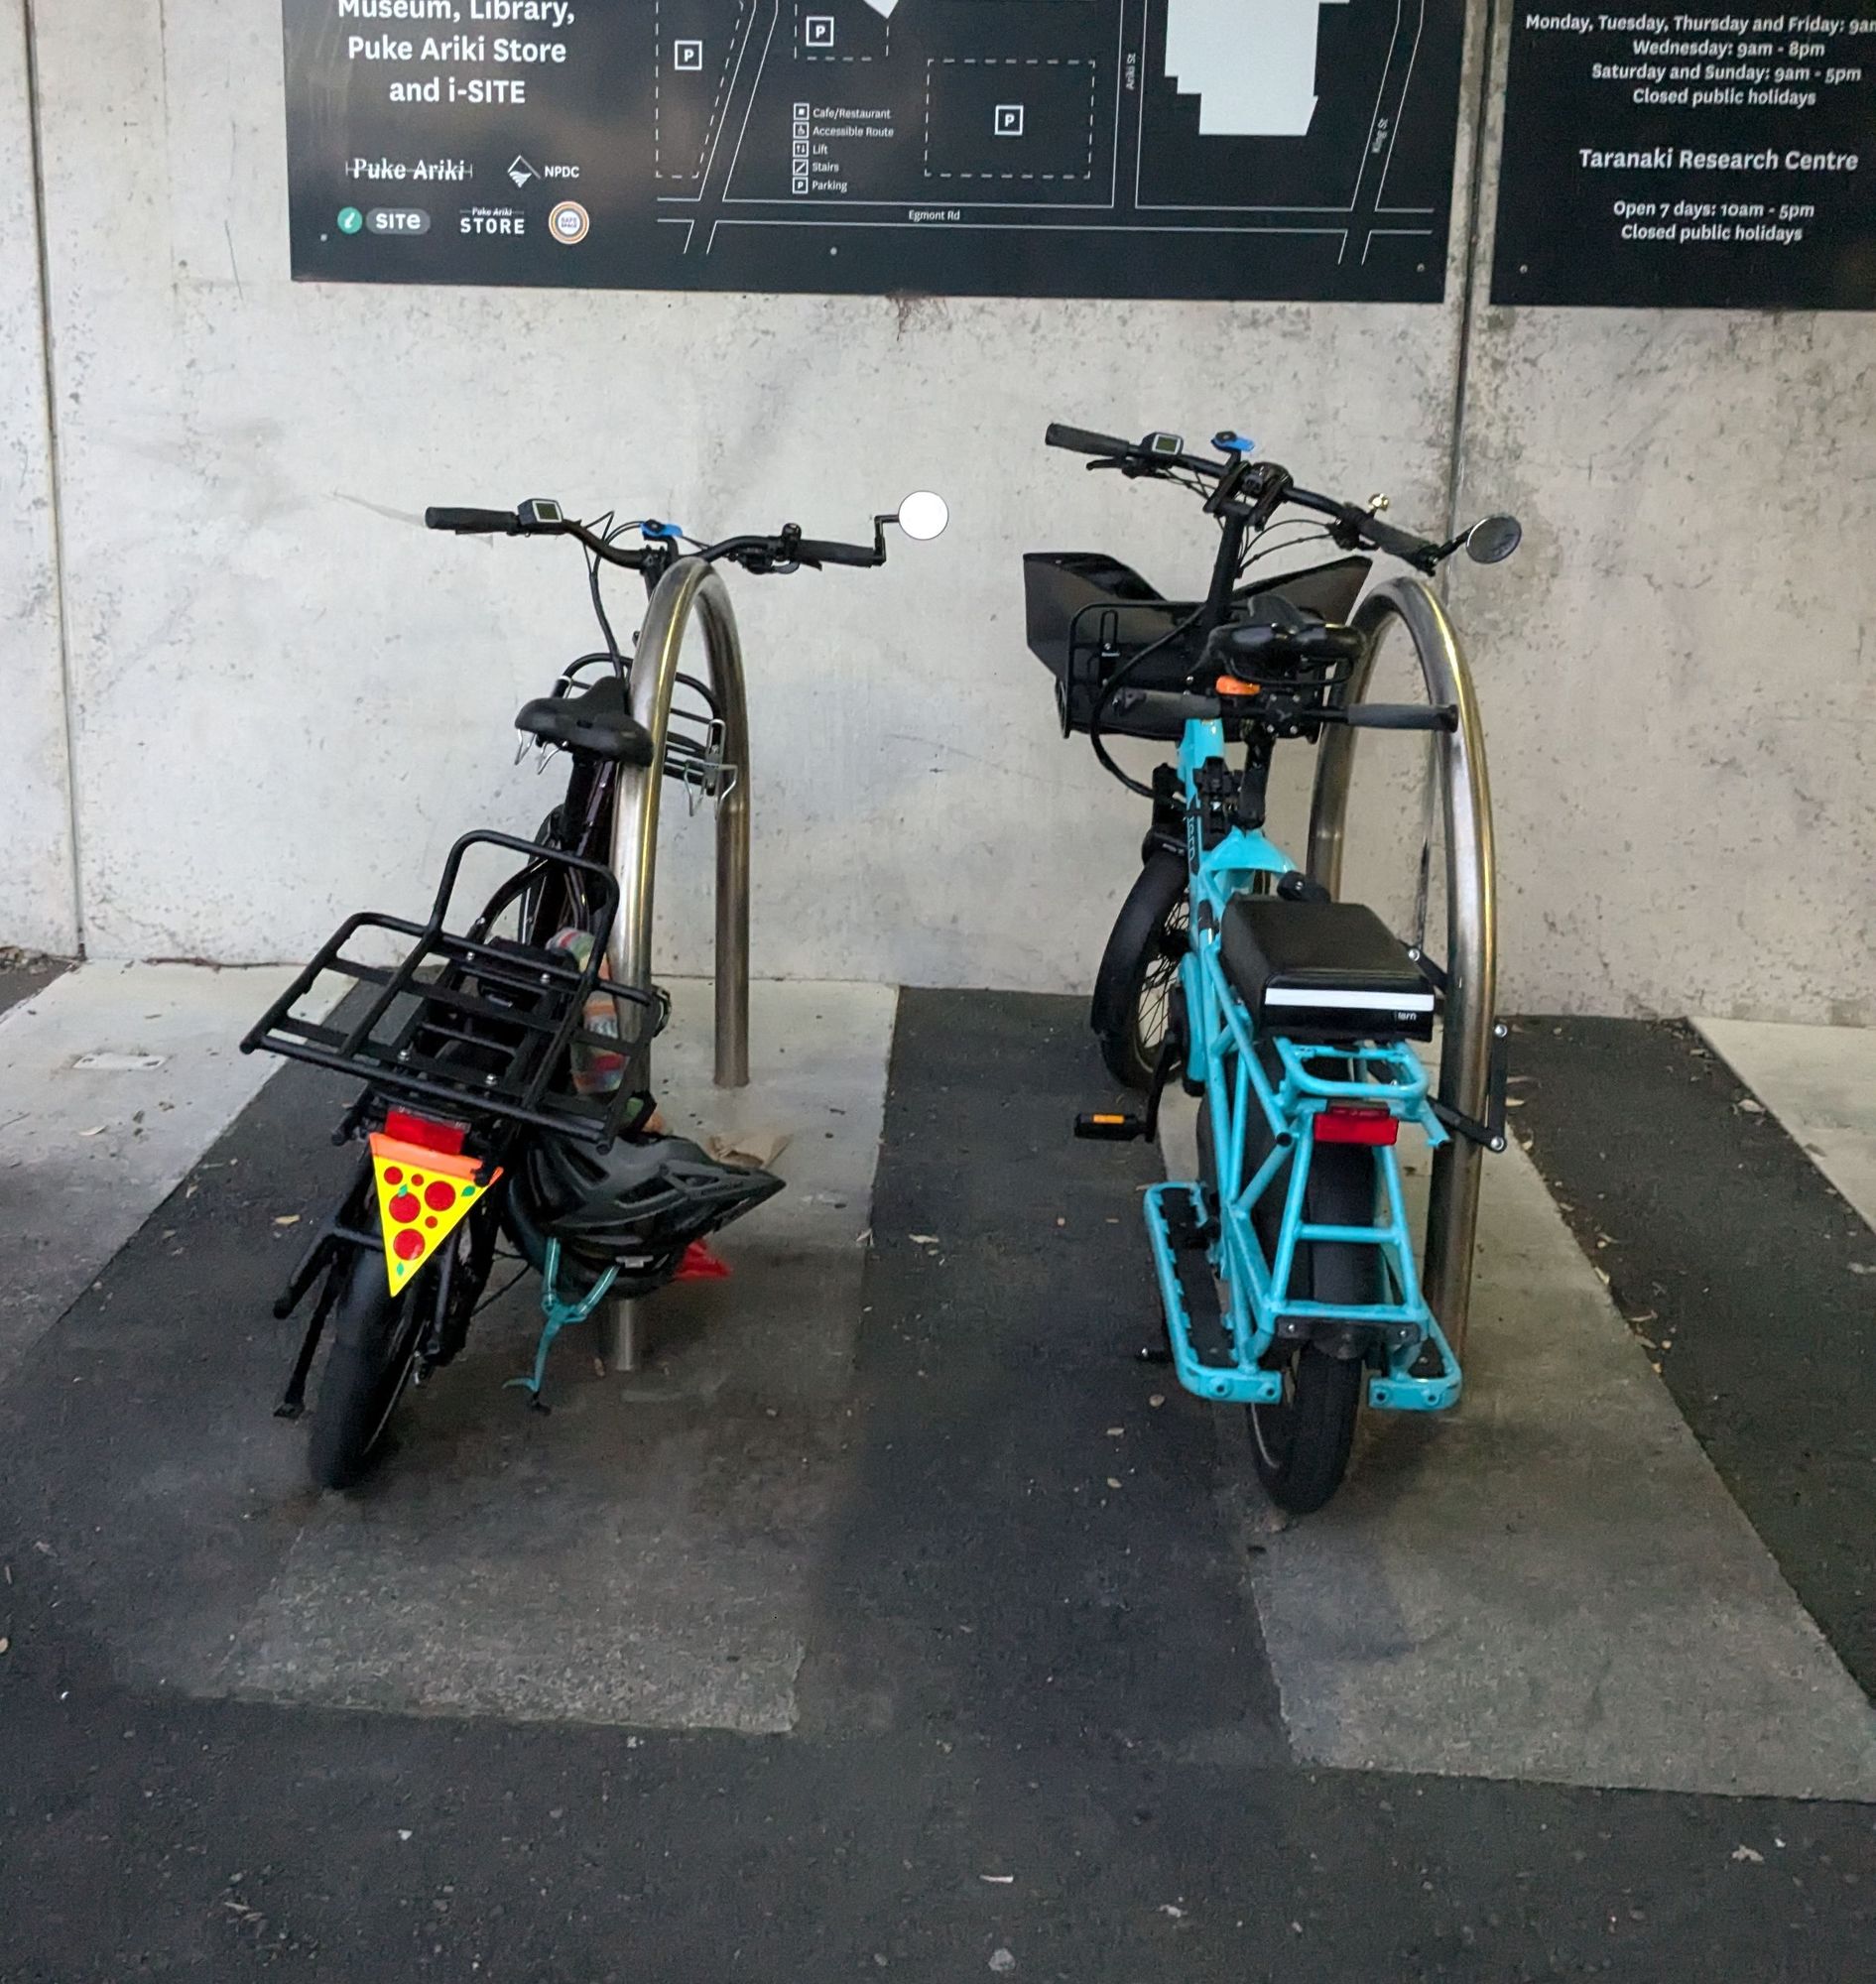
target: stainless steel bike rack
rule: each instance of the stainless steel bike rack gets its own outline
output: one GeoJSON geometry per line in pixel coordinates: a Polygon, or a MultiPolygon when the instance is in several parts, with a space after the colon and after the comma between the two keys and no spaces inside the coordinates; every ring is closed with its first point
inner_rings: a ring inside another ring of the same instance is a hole
{"type": "MultiPolygon", "coordinates": [[[[615,982],[651,990],[658,830],[671,707],[685,636],[693,613],[702,620],[711,687],[724,728],[723,759],[736,773],[717,801],[714,968],[715,990],[714,1081],[720,1087],[741,1087],[748,1083],[748,982],[750,834],[747,713],[740,645],[726,587],[708,562],[693,558],[678,560],[657,585],[648,606],[631,673],[631,712],[655,743],[653,761],[647,768],[621,767],[611,859],[622,897],[610,943],[609,968],[615,982]]],[[[650,1041],[636,1044],[633,1078],[646,1079],[650,1041]]]]}
{"type": "MultiPolygon", "coordinates": [[[[1435,762],[1443,790],[1448,957],[1438,1095],[1445,1103],[1476,1123],[1486,1118],[1496,1018],[1495,893],[1492,820],[1481,724],[1469,671],[1450,620],[1436,595],[1420,578],[1402,577],[1375,586],[1357,608],[1353,623],[1370,638],[1347,688],[1351,703],[1364,695],[1382,636],[1393,621],[1404,624],[1416,652],[1431,702],[1457,709],[1456,729],[1436,734],[1435,762]]],[[[1433,1158],[1423,1278],[1425,1296],[1455,1353],[1462,1354],[1467,1325],[1480,1180],[1481,1147],[1456,1133],[1433,1158]]],[[[1309,831],[1308,874],[1338,897],[1357,731],[1327,727],[1319,748],[1309,831]]]]}
{"type": "MultiPolygon", "coordinates": [[[[714,967],[714,1081],[718,1087],[744,1087],[749,1081],[748,1033],[750,826],[748,724],[740,644],[726,586],[710,564],[689,557],[673,563],[650,597],[631,672],[630,711],[653,738],[653,761],[647,768],[620,767],[612,854],[621,900],[609,944],[609,970],[615,983],[651,990],[659,817],[672,704],[686,633],[693,614],[702,621],[710,684],[723,727],[723,762],[735,772],[717,798],[714,967]]],[[[601,1354],[618,1370],[637,1369],[644,1351],[634,1302],[607,1303],[601,1319],[601,1354]]],[[[648,1083],[651,1038],[628,1041],[628,1079],[641,1086],[648,1083]]],[[[631,1028],[630,1015],[651,1011],[645,1006],[621,1006],[622,1027],[631,1028]]]]}

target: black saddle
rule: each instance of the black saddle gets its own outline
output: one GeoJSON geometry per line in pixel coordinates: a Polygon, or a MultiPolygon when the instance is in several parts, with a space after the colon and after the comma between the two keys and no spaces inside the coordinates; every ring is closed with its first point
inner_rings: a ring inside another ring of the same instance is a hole
{"type": "Polygon", "coordinates": [[[517,729],[544,742],[600,760],[648,768],[655,757],[652,737],[629,712],[624,684],[614,676],[607,676],[580,691],[536,698],[525,704],[515,719],[517,729]]]}
{"type": "Polygon", "coordinates": [[[1282,897],[1236,897],[1227,904],[1222,922],[1220,961],[1227,979],[1246,1002],[1262,1031],[1309,1041],[1431,1039],[1435,1016],[1435,994],[1404,946],[1373,911],[1360,904],[1288,900],[1282,897]]]}

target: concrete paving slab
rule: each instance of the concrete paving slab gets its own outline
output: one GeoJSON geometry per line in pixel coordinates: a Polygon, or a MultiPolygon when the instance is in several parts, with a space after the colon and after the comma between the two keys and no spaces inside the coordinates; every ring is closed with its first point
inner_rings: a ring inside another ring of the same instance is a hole
{"type": "MultiPolygon", "coordinates": [[[[1732,1501],[1523,1153],[1515,1149],[1487,1162],[1464,1403],[1445,1421],[1368,1414],[1349,1479],[1326,1511],[1286,1528],[1257,1488],[1241,1424],[1221,1416],[1220,1439],[1242,1485],[1254,1595],[1297,1757],[1323,1765],[1610,1787],[1810,1798],[1876,1799],[1876,1715],[1732,1501]]],[[[1191,1165],[1190,1105],[1181,1105],[1168,1168],[1191,1165]]]]}
{"type": "Polygon", "coordinates": [[[366,1496],[320,1500],[215,1677],[214,1688],[250,1696],[377,1707],[761,1733],[791,1728],[809,1624],[811,1575],[847,1470],[847,1408],[895,998],[883,987],[762,984],[752,988],[752,1086],[736,1093],[708,1086],[709,987],[681,982],[655,1079],[675,1129],[787,1131],[792,1141],[775,1163],[789,1188],[719,1240],[733,1279],[679,1286],[645,1304],[653,1352],[642,1374],[604,1377],[584,1331],[561,1342],[549,1374],[550,1417],[532,1413],[502,1382],[527,1368],[539,1319],[532,1276],[479,1321],[468,1351],[407,1408],[398,1450],[366,1496]]]}
{"type": "Polygon", "coordinates": [[[1868,1224],[1876,1228],[1876,1029],[1849,1028],[1696,1019],[1694,1028],[1777,1118],[1868,1224]]]}
{"type": "MultiPolygon", "coordinates": [[[[1291,1768],[1242,1576],[1242,1538],[1217,1493],[1213,1415],[1128,1358],[1154,1296],[1136,1205],[1158,1154],[1067,1140],[1068,1117],[1105,1093],[1079,1000],[909,993],[900,1018],[855,1393],[853,1485],[818,1578],[803,1717],[787,1740],[205,1699],[172,1661],[176,1617],[198,1648],[242,1622],[304,1513],[297,1435],[265,1415],[292,1346],[265,1306],[293,1243],[271,1221],[336,1191],[347,1155],[316,1142],[343,1094],[310,1069],[284,1069],[218,1146],[193,1197],[180,1191],[39,1344],[0,1402],[0,1891],[8,1981],[420,1977],[438,1984],[722,1984],[728,1979],[1035,1980],[1483,1984],[1596,1976],[1658,1984],[1863,1979],[1876,1938],[1871,1808],[1291,1768]]],[[[552,1461],[560,1414],[518,1418],[552,1461]]]]}
{"type": "Polygon", "coordinates": [[[293,974],[285,966],[226,970],[188,964],[90,964],[50,978],[0,1015],[0,1383],[43,1329],[57,1317],[185,1176],[280,1063],[269,1056],[241,1056],[238,1040],[293,974]]]}
{"type": "Polygon", "coordinates": [[[1876,1368],[1868,1353],[1876,1330],[1876,1236],[1787,1129],[1690,1026],[1678,1022],[1552,1016],[1519,1022],[1512,1041],[1523,1106],[1513,1120],[1580,1248],[1608,1278],[1611,1300],[1648,1343],[1665,1385],[1716,1472],[1854,1679],[1876,1698],[1876,1368]]]}

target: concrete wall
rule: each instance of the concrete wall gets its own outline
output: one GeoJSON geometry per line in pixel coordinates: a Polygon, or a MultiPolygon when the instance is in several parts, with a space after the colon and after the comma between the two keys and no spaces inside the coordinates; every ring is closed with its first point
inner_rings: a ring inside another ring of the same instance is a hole
{"type": "MultiPolygon", "coordinates": [[[[1165,491],[1127,492],[1039,445],[1049,416],[1120,426],[1242,424],[1329,478],[1388,484],[1407,515],[1442,510],[1459,308],[1379,310],[882,301],[324,288],[289,284],[276,10],[212,0],[63,0],[39,22],[60,365],[83,386],[63,457],[88,933],[102,953],[299,956],[358,903],[411,907],[463,823],[538,818],[547,786],[512,768],[511,711],[590,639],[577,558],[563,546],[459,543],[412,527],[427,501],[509,502],[530,492],[674,516],[710,535],[798,519],[814,534],[847,535],[917,485],[942,489],[957,521],[935,547],[898,549],[886,570],[747,581],[737,588],[750,662],[758,847],[754,961],[766,973],[1051,986],[1084,980],[1140,832],[1136,811],[1055,731],[1049,679],[1022,647],[1020,550],[1120,540],[1172,582],[1195,582],[1203,540],[1189,503],[1165,491]]],[[[664,896],[670,961],[694,964],[708,929],[701,830],[678,838],[664,896]]]]}
{"type": "MultiPolygon", "coordinates": [[[[1398,519],[1442,523],[1454,466],[1464,240],[1442,309],[1037,304],[295,287],[288,280],[278,17],[271,0],[61,0],[38,13],[82,887],[87,939],[99,954],[298,957],[353,906],[417,907],[447,841],[468,822],[533,823],[549,788],[511,765],[511,709],[590,641],[577,560],[565,547],[437,540],[415,526],[425,503],[559,495],[576,512],[618,502],[713,533],[798,520],[813,534],[848,535],[915,485],[942,489],[955,523],[936,546],[898,546],[886,570],[739,581],[755,738],[756,969],[768,973],[1053,987],[1085,984],[1140,833],[1139,809],[1055,732],[1048,678],[1023,648],[1019,553],[1043,545],[1120,548],[1170,588],[1196,582],[1203,541],[1185,498],[1090,476],[1038,443],[1048,417],[1121,429],[1243,427],[1319,486],[1390,490],[1398,519]]],[[[1465,507],[1520,507],[1531,539],[1519,562],[1456,581],[1491,725],[1505,879],[1507,991],[1517,1004],[1843,1015],[1871,997],[1867,813],[1853,803],[1870,703],[1854,673],[1876,583],[1849,553],[1876,497],[1868,412],[1850,400],[1871,353],[1868,322],[1494,312],[1475,311],[1460,462],[1465,507]],[[1832,477],[1831,529],[1816,532],[1786,477],[1832,477]]],[[[661,900],[664,968],[693,967],[707,954],[707,831],[673,829],[661,900]]]]}
{"type": "Polygon", "coordinates": [[[24,0],[0,0],[0,351],[5,353],[0,379],[0,707],[4,707],[5,768],[0,775],[0,942],[69,954],[77,947],[49,423],[36,188],[24,0]]]}
{"type": "MultiPolygon", "coordinates": [[[[1511,507],[1528,527],[1514,583],[1461,564],[1453,584],[1486,714],[1500,845],[1507,1002],[1518,1008],[1669,1012],[1864,1024],[1876,1022],[1876,325],[1864,314],[1500,310],[1480,302],[1472,323],[1461,447],[1460,508],[1511,507]]],[[[1499,127],[1489,118],[1482,239],[1489,241],[1499,127]]]]}

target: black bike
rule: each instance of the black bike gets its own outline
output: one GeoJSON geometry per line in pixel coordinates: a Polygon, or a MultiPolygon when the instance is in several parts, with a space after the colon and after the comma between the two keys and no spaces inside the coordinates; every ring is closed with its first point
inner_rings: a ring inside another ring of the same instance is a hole
{"type": "Polygon", "coordinates": [[[538,1402],[547,1348],[560,1326],[588,1314],[605,1296],[643,1297],[670,1282],[692,1244],[781,1188],[768,1172],[721,1164],[688,1140],[664,1135],[646,1081],[650,1045],[670,1014],[662,990],[613,981],[605,967],[622,899],[612,854],[622,773],[657,771],[718,797],[740,770],[723,759],[724,717],[710,683],[678,677],[699,705],[653,736],[632,711],[633,660],[616,638],[601,591],[603,566],[637,571],[650,597],[684,559],[765,573],[884,563],[887,521],[925,538],[943,528],[943,504],[926,495],[875,521],[871,545],[806,539],[798,526],[704,545],[660,520],[577,522],[544,499],[507,511],[433,507],[428,527],[456,534],[570,538],[582,547],[603,649],[580,657],[515,718],[523,735],[565,757],[565,789],[532,841],[486,830],[467,834],[451,850],[429,918],[422,924],[378,913],[350,917],[242,1041],[243,1053],[263,1049],[364,1080],[335,1137],[367,1146],[338,1205],[318,1230],[274,1308],[282,1319],[318,1291],[277,1414],[300,1418],[316,1349],[329,1327],[332,1339],[313,1420],[309,1468],[321,1488],[354,1484],[378,1449],[400,1396],[459,1353],[503,1240],[543,1277],[544,1329],[530,1389],[538,1402]],[[453,915],[464,859],[491,850],[513,861],[505,880],[463,923],[453,915]]]}

